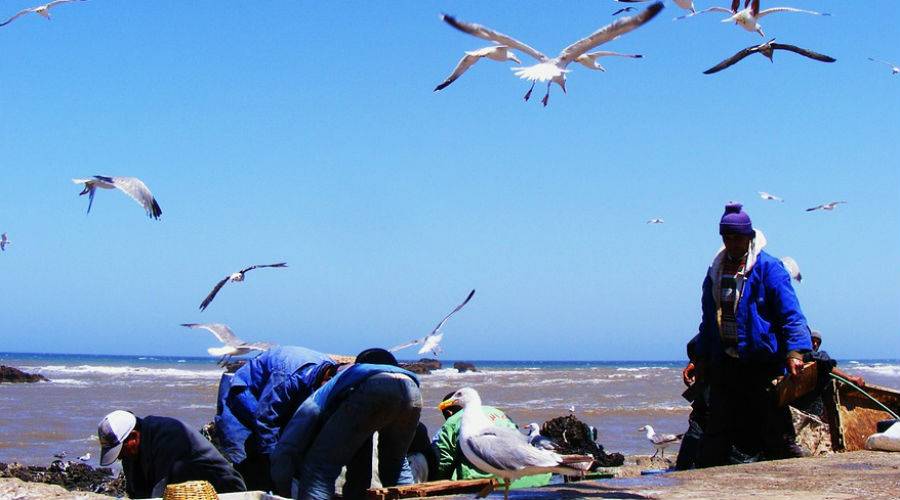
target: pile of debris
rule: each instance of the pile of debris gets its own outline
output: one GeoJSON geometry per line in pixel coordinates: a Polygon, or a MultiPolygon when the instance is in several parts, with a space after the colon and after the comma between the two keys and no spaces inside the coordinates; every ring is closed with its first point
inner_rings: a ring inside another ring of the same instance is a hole
{"type": "Polygon", "coordinates": [[[94,468],[81,462],[56,460],[47,467],[37,466],[29,466],[16,463],[0,463],[0,478],[17,478],[27,482],[34,482],[58,485],[70,491],[81,491],[121,497],[126,494],[124,474],[120,473],[115,477],[111,468],[105,467],[94,468]]]}
{"type": "Polygon", "coordinates": [[[590,470],[594,470],[599,467],[617,467],[624,464],[625,458],[621,453],[606,453],[602,445],[595,442],[593,431],[589,426],[572,415],[557,417],[546,422],[540,427],[540,433],[553,441],[558,446],[557,453],[565,454],[592,455],[595,459],[595,463],[590,470]]]}

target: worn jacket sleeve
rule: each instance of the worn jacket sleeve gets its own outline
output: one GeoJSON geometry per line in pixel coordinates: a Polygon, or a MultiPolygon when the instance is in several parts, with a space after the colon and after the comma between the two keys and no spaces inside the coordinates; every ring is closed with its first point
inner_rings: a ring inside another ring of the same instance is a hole
{"type": "Polygon", "coordinates": [[[693,345],[693,353],[696,357],[691,359],[694,362],[707,360],[710,356],[711,346],[715,340],[713,336],[717,330],[716,317],[716,307],[712,289],[712,280],[707,273],[702,286],[702,295],[701,302],[702,316],[697,335],[692,339],[693,345]]]}
{"type": "Polygon", "coordinates": [[[255,427],[257,438],[258,452],[267,455],[271,454],[278,440],[281,430],[291,418],[300,404],[308,395],[308,390],[301,380],[298,374],[288,377],[279,384],[275,386],[262,397],[259,403],[255,421],[255,427]]]}
{"type": "Polygon", "coordinates": [[[433,447],[438,460],[437,467],[437,480],[446,479],[452,479],[453,474],[457,459],[458,439],[458,426],[446,423],[442,427],[433,443],[433,447]]]}
{"type": "Polygon", "coordinates": [[[766,298],[774,309],[776,317],[780,324],[781,338],[779,338],[779,344],[785,355],[792,352],[804,353],[812,350],[810,334],[806,319],[800,308],[800,304],[792,285],[790,276],[780,263],[776,262],[770,265],[767,270],[767,291],[771,296],[766,298]]]}

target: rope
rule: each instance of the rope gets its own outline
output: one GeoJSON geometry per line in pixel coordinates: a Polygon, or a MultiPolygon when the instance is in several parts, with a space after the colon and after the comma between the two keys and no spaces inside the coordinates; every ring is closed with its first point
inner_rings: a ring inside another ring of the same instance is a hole
{"type": "Polygon", "coordinates": [[[878,400],[872,396],[867,392],[852,382],[843,377],[840,376],[833,373],[828,374],[834,378],[842,382],[847,384],[861,393],[877,404],[896,419],[900,420],[900,416],[878,400]]]}

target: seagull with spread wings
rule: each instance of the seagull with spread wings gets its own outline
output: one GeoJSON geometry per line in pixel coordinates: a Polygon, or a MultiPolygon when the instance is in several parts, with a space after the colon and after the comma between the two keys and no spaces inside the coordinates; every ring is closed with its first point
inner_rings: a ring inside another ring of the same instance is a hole
{"type": "Polygon", "coordinates": [[[832,57],[792,45],[775,43],[773,39],[766,43],[750,47],[744,49],[713,67],[703,72],[705,74],[713,74],[729,67],[735,64],[750,55],[756,53],[762,54],[774,63],[773,55],[775,50],[784,50],[796,53],[817,61],[829,63],[837,61],[832,57]]]}
{"type": "Polygon", "coordinates": [[[531,66],[512,68],[516,76],[532,82],[532,86],[523,98],[528,101],[537,82],[547,82],[547,92],[541,102],[546,106],[548,102],[551,83],[556,83],[565,92],[567,68],[569,64],[584,56],[590,57],[588,51],[602,44],[617,38],[639,27],[657,15],[663,8],[662,2],[657,2],[635,16],[621,18],[563,49],[558,56],[551,58],[526,44],[506,35],[481,25],[460,21],[446,14],[441,17],[446,23],[459,30],[476,37],[525,53],[539,62],[531,66]]]}
{"type": "Polygon", "coordinates": [[[836,208],[838,204],[846,204],[846,201],[834,201],[828,203],[809,208],[806,209],[807,212],[819,210],[824,210],[831,211],[836,208]]]}
{"type": "Polygon", "coordinates": [[[415,345],[422,344],[417,354],[424,354],[430,351],[436,356],[442,351],[439,344],[443,336],[442,328],[449,318],[465,306],[470,300],[476,291],[472,289],[464,301],[455,308],[439,322],[437,326],[426,336],[394,347],[388,350],[395,352],[415,345]]]}
{"type": "Polygon", "coordinates": [[[49,20],[51,19],[50,9],[58,5],[78,1],[85,1],[83,0],[56,0],[36,7],[26,8],[20,11],[5,21],[0,23],[0,27],[5,26],[18,18],[29,13],[35,13],[49,20]]]}
{"type": "MultiPolygon", "coordinates": [[[[673,0],[675,4],[683,9],[688,10],[691,12],[695,12],[693,0],[673,0]]],[[[616,2],[623,3],[644,3],[650,0],[615,0],[616,2]]],[[[750,0],[745,0],[749,3],[750,0]]]]}
{"type": "Polygon", "coordinates": [[[220,363],[232,356],[240,356],[248,354],[255,351],[265,352],[273,345],[265,342],[259,342],[249,343],[237,337],[227,325],[215,323],[189,323],[180,325],[192,329],[202,329],[210,332],[225,346],[208,348],[207,351],[211,356],[221,356],[220,363]]]}
{"type": "Polygon", "coordinates": [[[233,282],[240,282],[244,281],[245,273],[258,268],[283,268],[288,266],[285,262],[280,263],[263,265],[254,265],[243,269],[237,272],[228,275],[218,282],[207,296],[202,302],[199,308],[201,311],[206,309],[224,285],[230,281],[233,282]]]}
{"type": "Polygon", "coordinates": [[[5,251],[7,245],[11,244],[10,240],[8,238],[7,233],[3,232],[0,236],[0,251],[5,251]]]}
{"type": "Polygon", "coordinates": [[[508,60],[521,64],[521,62],[507,46],[501,45],[495,45],[471,51],[466,51],[464,56],[458,63],[451,75],[446,78],[445,81],[435,87],[434,92],[442,90],[451,84],[482,58],[487,58],[496,61],[504,62],[508,60]]]}
{"type": "Polygon", "coordinates": [[[162,210],[151,192],[141,180],[135,177],[112,177],[95,175],[90,179],[72,179],[73,183],[78,184],[83,184],[84,188],[79,195],[89,194],[89,205],[86,213],[90,213],[95,194],[97,189],[118,189],[128,195],[144,208],[148,216],[158,220],[162,214],[162,210]]]}
{"type": "Polygon", "coordinates": [[[622,13],[636,11],[637,9],[638,8],[628,6],[630,7],[625,7],[617,10],[611,15],[614,16],[618,15],[622,13]]]}
{"type": "Polygon", "coordinates": [[[650,224],[661,224],[665,223],[664,219],[662,218],[653,218],[651,219],[650,219],[645,223],[650,224]]]}
{"type": "Polygon", "coordinates": [[[876,59],[868,56],[868,60],[871,61],[884,64],[891,68],[891,74],[893,75],[900,74],[900,67],[894,64],[887,61],[876,59]]]}
{"type": "Polygon", "coordinates": [[[740,4],[740,0],[732,0],[732,8],[718,7],[712,7],[691,13],[675,19],[682,19],[696,15],[711,12],[723,12],[731,16],[721,21],[725,23],[733,22],[748,31],[757,33],[764,37],[765,35],[758,20],[768,15],[781,12],[802,13],[821,16],[830,16],[830,14],[820,12],[789,7],[777,7],[760,10],[759,0],[752,0],[748,5],[745,1],[745,7],[739,10],[740,4]]]}
{"type": "Polygon", "coordinates": [[[775,201],[782,202],[785,200],[782,198],[763,191],[758,191],[758,193],[761,199],[769,201],[775,201]]]}

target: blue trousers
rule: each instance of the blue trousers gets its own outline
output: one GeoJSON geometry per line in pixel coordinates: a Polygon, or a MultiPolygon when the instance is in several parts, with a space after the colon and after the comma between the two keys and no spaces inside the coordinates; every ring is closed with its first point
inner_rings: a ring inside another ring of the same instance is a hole
{"type": "Polygon", "coordinates": [[[407,451],[414,436],[423,405],[420,390],[413,380],[402,374],[381,373],[372,376],[355,388],[339,405],[324,424],[306,455],[295,498],[321,500],[330,500],[334,494],[335,482],[343,466],[347,466],[346,481],[342,492],[345,499],[364,498],[371,482],[372,466],[372,437],[376,430],[379,434],[378,456],[380,481],[386,486],[413,484],[412,473],[406,458],[407,451]]]}

